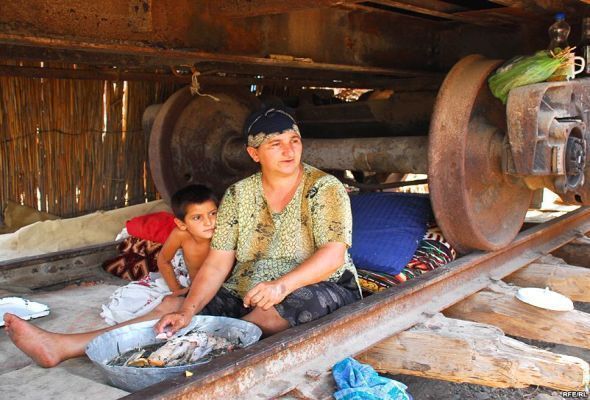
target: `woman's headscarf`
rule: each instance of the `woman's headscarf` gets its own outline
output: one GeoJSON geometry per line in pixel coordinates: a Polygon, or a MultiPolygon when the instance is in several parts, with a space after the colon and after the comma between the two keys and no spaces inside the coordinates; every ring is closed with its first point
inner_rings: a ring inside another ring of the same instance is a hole
{"type": "Polygon", "coordinates": [[[279,135],[289,130],[293,130],[300,136],[300,132],[295,120],[290,114],[283,110],[275,108],[268,108],[256,112],[252,114],[247,118],[244,129],[244,133],[247,138],[248,146],[256,148],[260,146],[264,141],[274,136],[279,135]]]}

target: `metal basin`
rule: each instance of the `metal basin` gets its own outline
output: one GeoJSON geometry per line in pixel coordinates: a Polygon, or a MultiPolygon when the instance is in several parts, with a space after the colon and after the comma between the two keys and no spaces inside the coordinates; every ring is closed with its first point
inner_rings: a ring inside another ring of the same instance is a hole
{"type": "MultiPolygon", "coordinates": [[[[155,338],[153,327],[157,320],[153,320],[125,326],[105,333],[92,340],[86,348],[86,354],[97,367],[101,369],[112,385],[127,391],[134,392],[186,371],[197,365],[208,363],[207,359],[195,363],[182,366],[166,367],[148,367],[142,368],[119,366],[110,366],[106,364],[116,356],[134,348],[162,341],[155,338]]],[[[262,332],[257,326],[249,322],[232,318],[208,316],[195,316],[188,327],[182,330],[181,334],[197,327],[203,331],[213,333],[231,340],[239,339],[246,346],[253,344],[260,338],[262,332]]]]}

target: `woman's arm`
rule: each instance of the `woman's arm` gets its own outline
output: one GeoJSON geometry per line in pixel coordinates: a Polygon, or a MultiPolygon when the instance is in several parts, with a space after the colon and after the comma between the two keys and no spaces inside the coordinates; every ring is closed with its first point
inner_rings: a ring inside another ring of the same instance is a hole
{"type": "Polygon", "coordinates": [[[191,285],[189,293],[178,312],[165,315],[155,326],[156,333],[160,333],[166,331],[171,335],[180,329],[188,325],[194,315],[202,310],[213,298],[221,287],[227,276],[231,272],[235,259],[235,251],[227,251],[211,249],[207,257],[196,275],[194,280],[191,285]]]}
{"type": "Polygon", "coordinates": [[[346,244],[338,242],[330,242],[322,246],[306,260],[291,271],[276,280],[260,283],[250,290],[244,298],[244,306],[249,307],[253,307],[257,306],[267,310],[279,303],[288,295],[301,287],[320,282],[326,280],[344,264],[345,258],[346,244]]]}

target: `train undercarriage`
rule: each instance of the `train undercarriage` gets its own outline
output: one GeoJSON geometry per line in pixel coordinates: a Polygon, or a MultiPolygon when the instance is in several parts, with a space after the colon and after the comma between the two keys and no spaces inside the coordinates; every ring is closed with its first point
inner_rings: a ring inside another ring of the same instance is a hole
{"type": "MultiPolygon", "coordinates": [[[[354,305],[352,309],[261,342],[250,353],[220,358],[190,379],[167,381],[128,398],[258,398],[279,396],[308,380],[311,369],[327,370],[341,355],[354,355],[452,305],[590,231],[588,209],[590,202],[590,78],[540,83],[511,90],[506,106],[490,94],[487,79],[507,58],[545,48],[552,13],[565,10],[577,36],[581,18],[590,12],[588,2],[518,0],[444,1],[422,0],[397,1],[319,0],[311,1],[109,0],[94,4],[80,1],[23,0],[0,3],[0,76],[40,79],[97,80],[108,82],[165,82],[175,85],[175,94],[143,111],[143,134],[149,135],[148,157],[152,180],[164,200],[187,183],[205,183],[221,194],[230,185],[257,169],[244,150],[242,127],[245,116],[263,104],[283,104],[293,109],[304,139],[304,161],[341,177],[352,175],[360,188],[394,187],[388,177],[425,173],[436,221],[451,244],[464,255],[448,269],[438,270],[427,279],[416,280],[393,293],[376,294],[354,305]],[[522,232],[523,223],[535,192],[546,187],[567,203],[583,208],[559,221],[522,232]],[[335,91],[345,89],[365,93],[350,102],[334,96],[335,91]]],[[[7,285],[50,263],[64,263],[64,268],[95,267],[108,246],[7,263],[0,268],[7,285]]]]}

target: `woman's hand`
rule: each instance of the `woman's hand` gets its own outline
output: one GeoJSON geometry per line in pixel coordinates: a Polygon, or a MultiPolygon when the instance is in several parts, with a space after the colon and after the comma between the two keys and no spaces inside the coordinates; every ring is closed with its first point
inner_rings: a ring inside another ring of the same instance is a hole
{"type": "Polygon", "coordinates": [[[168,337],[172,336],[174,334],[179,330],[189,325],[191,318],[186,314],[182,312],[178,312],[176,313],[170,313],[163,316],[156,324],[154,328],[157,334],[166,333],[168,337]]]}
{"type": "Polygon", "coordinates": [[[168,296],[174,297],[178,297],[183,296],[188,293],[189,289],[188,287],[186,288],[184,288],[172,291],[172,293],[168,296]]]}
{"type": "Polygon", "coordinates": [[[247,293],[244,298],[244,307],[260,307],[265,311],[269,309],[273,306],[281,302],[288,294],[286,287],[282,282],[276,281],[270,281],[266,282],[262,282],[258,284],[247,293]]]}

